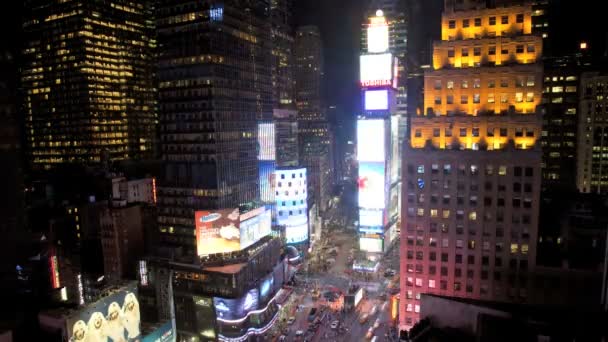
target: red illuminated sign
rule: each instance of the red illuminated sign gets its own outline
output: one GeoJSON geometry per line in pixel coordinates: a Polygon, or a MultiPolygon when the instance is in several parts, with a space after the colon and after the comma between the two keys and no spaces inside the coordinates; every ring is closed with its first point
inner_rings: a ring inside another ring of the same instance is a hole
{"type": "Polygon", "coordinates": [[[364,87],[387,86],[393,85],[391,80],[367,80],[365,81],[361,81],[361,86],[364,87]]]}

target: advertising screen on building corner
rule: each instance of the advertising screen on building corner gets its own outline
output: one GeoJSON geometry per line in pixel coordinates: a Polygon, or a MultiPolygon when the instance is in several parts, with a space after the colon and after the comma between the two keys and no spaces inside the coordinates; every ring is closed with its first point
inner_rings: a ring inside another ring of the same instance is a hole
{"type": "Polygon", "coordinates": [[[195,214],[196,239],[197,243],[197,252],[198,256],[219,253],[226,253],[240,250],[239,210],[238,209],[226,209],[214,211],[196,211],[195,214]]]}
{"type": "Polygon", "coordinates": [[[362,119],[357,121],[357,161],[383,162],[385,159],[385,121],[381,119],[371,120],[366,120],[362,119]]]}
{"type": "Polygon", "coordinates": [[[360,55],[360,82],[363,87],[386,86],[392,86],[393,62],[392,54],[388,53],[383,54],[376,54],[360,55]]]}
{"type": "Polygon", "coordinates": [[[360,208],[373,209],[384,209],[386,204],[385,193],[385,167],[384,163],[360,162],[359,165],[359,171],[358,184],[359,196],[358,203],[360,208]]]}
{"type": "Polygon", "coordinates": [[[364,94],[364,100],[365,110],[369,111],[376,110],[389,110],[389,95],[387,89],[382,89],[380,90],[365,90],[364,94]]]}

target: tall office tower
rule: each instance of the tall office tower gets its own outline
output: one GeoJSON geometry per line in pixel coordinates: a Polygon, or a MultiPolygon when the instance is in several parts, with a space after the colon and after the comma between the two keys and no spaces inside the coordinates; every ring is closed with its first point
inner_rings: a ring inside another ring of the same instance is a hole
{"type": "Polygon", "coordinates": [[[604,109],[608,102],[608,76],[598,72],[583,73],[580,82],[580,88],[579,119],[578,124],[577,187],[580,192],[604,194],[608,192],[608,174],[605,170],[608,166],[608,142],[606,138],[608,134],[608,126],[605,119],[606,115],[604,109]]]}
{"type": "Polygon", "coordinates": [[[540,137],[541,121],[536,111],[542,92],[542,68],[539,63],[542,52],[542,37],[531,35],[532,9],[529,4],[493,8],[479,7],[459,10],[447,5],[442,18],[442,39],[434,44],[433,69],[425,73],[425,114],[411,118],[410,140],[403,157],[403,193],[402,197],[400,325],[409,329],[419,318],[421,293],[500,301],[526,301],[529,290],[528,272],[535,269],[541,169],[541,152],[536,140],[540,137]]]}
{"type": "Polygon", "coordinates": [[[162,158],[165,164],[163,177],[159,181],[159,227],[163,244],[182,247],[185,254],[192,255],[196,252],[194,234],[194,211],[198,209],[235,208],[242,204],[259,200],[257,143],[257,120],[272,118],[272,103],[270,22],[266,2],[261,0],[248,2],[236,0],[225,1],[222,5],[204,1],[182,7],[169,0],[162,0],[157,5],[157,22],[159,46],[159,97],[161,124],[162,158]]]}
{"type": "Polygon", "coordinates": [[[323,102],[322,92],[323,80],[323,62],[322,43],[319,29],[315,26],[303,26],[298,28],[296,32],[295,51],[296,106],[298,111],[299,152],[300,164],[308,169],[308,186],[314,197],[314,202],[318,204],[320,211],[326,210],[332,186],[332,160],[333,156],[332,149],[332,137],[326,111],[323,102]]]}
{"type": "Polygon", "coordinates": [[[272,33],[271,31],[273,45],[272,54],[272,81],[274,93],[274,108],[282,108],[295,109],[295,103],[294,55],[294,48],[295,40],[294,36],[293,11],[293,0],[271,0],[270,11],[272,26],[272,33]]]}
{"type": "Polygon", "coordinates": [[[541,106],[543,114],[543,128],[540,140],[543,152],[542,191],[553,191],[563,194],[563,190],[575,190],[577,185],[577,144],[579,119],[580,77],[582,72],[591,68],[591,64],[587,49],[583,49],[574,54],[544,58],[543,98],[541,106]]]}
{"type": "Polygon", "coordinates": [[[368,259],[373,260],[374,254],[387,252],[397,236],[398,205],[399,199],[398,168],[398,117],[396,113],[396,101],[398,73],[398,58],[390,52],[389,39],[389,24],[382,10],[377,10],[376,15],[370,18],[365,30],[369,39],[360,58],[360,79],[364,105],[357,121],[357,157],[359,169],[358,174],[359,242],[361,250],[368,252],[368,259]]]}
{"type": "MultiPolygon", "coordinates": [[[[373,17],[378,9],[382,10],[389,27],[389,50],[399,60],[397,76],[397,85],[395,114],[399,119],[401,143],[407,129],[407,75],[406,62],[407,64],[408,22],[408,18],[406,12],[406,0],[372,0],[369,9],[368,15],[373,17]]],[[[362,37],[362,47],[364,51],[367,44],[367,32],[364,26],[362,37]]]]}
{"type": "Polygon", "coordinates": [[[156,44],[153,34],[152,8],[149,2],[136,2],[125,0],[93,1],[69,1],[27,0],[26,7],[28,12],[23,19],[24,45],[21,72],[21,82],[23,90],[26,141],[30,162],[34,169],[43,170],[61,164],[72,163],[95,164],[105,161],[152,158],[155,154],[157,120],[153,66],[153,54],[156,44]]]}

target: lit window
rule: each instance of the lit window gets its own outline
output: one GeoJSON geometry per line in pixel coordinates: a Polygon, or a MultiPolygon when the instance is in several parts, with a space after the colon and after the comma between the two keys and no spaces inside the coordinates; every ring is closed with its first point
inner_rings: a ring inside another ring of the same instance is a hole
{"type": "Polygon", "coordinates": [[[526,101],[529,102],[533,102],[534,100],[534,93],[532,92],[528,92],[526,95],[526,101]]]}
{"type": "Polygon", "coordinates": [[[529,76],[527,77],[527,81],[526,85],[529,87],[533,87],[535,84],[535,77],[533,76],[529,76]]]}
{"type": "Polygon", "coordinates": [[[514,243],[512,243],[510,249],[511,250],[511,254],[515,254],[517,253],[519,248],[518,244],[514,243]]]}
{"type": "Polygon", "coordinates": [[[479,79],[474,79],[473,84],[473,88],[478,89],[476,88],[480,88],[481,80],[479,79]]]}
{"type": "Polygon", "coordinates": [[[475,221],[477,219],[477,215],[475,211],[473,211],[469,213],[469,220],[475,221]]]}
{"type": "Polygon", "coordinates": [[[468,89],[468,80],[462,80],[461,83],[461,88],[466,89],[468,89]]]}
{"type": "Polygon", "coordinates": [[[442,241],[442,248],[448,248],[449,246],[449,239],[447,238],[443,238],[442,241]]]}
{"type": "Polygon", "coordinates": [[[507,167],[505,166],[500,166],[499,168],[499,172],[498,172],[500,176],[505,176],[507,173],[507,167]]]}
{"type": "Polygon", "coordinates": [[[554,93],[562,93],[563,91],[563,86],[554,86],[551,88],[551,92],[554,93]]]}
{"type": "Polygon", "coordinates": [[[527,254],[529,249],[529,248],[528,244],[522,244],[521,249],[521,253],[523,254],[527,254]]]}
{"type": "Polygon", "coordinates": [[[420,305],[416,304],[415,307],[414,311],[416,312],[414,313],[419,313],[420,311],[420,305]]]}
{"type": "Polygon", "coordinates": [[[446,88],[449,89],[453,89],[454,87],[454,82],[452,81],[447,81],[447,83],[446,88]]]}
{"type": "Polygon", "coordinates": [[[501,93],[501,95],[500,99],[501,103],[508,103],[508,94],[506,93],[501,93]]]}
{"type": "Polygon", "coordinates": [[[417,170],[418,173],[420,174],[424,174],[424,165],[418,165],[417,170]]]}
{"type": "Polygon", "coordinates": [[[480,94],[474,94],[473,99],[473,103],[477,103],[476,104],[480,103],[480,94]]]}
{"type": "Polygon", "coordinates": [[[444,219],[448,219],[450,215],[450,211],[448,210],[443,210],[442,215],[442,216],[444,219]]]}
{"type": "Polygon", "coordinates": [[[412,312],[413,310],[413,304],[409,304],[408,302],[406,309],[407,312],[412,312]]]}
{"type": "Polygon", "coordinates": [[[422,284],[423,282],[421,278],[417,278],[416,277],[415,282],[416,287],[422,287],[422,284]]]}
{"type": "Polygon", "coordinates": [[[431,288],[435,288],[436,286],[436,281],[432,279],[431,280],[430,278],[428,287],[431,288]]]}
{"type": "Polygon", "coordinates": [[[516,102],[519,103],[523,102],[523,93],[521,92],[517,92],[515,95],[516,102]]]}
{"type": "Polygon", "coordinates": [[[456,240],[456,248],[459,248],[460,249],[464,247],[463,240],[456,240]]]}
{"type": "Polygon", "coordinates": [[[489,93],[488,96],[488,103],[495,103],[495,100],[494,93],[489,93]]]}
{"type": "Polygon", "coordinates": [[[577,91],[577,87],[575,86],[566,86],[565,92],[566,91],[568,93],[572,93],[577,91]]]}
{"type": "Polygon", "coordinates": [[[430,214],[432,218],[436,218],[438,215],[438,210],[436,209],[431,209],[430,212],[430,214]]]}
{"type": "Polygon", "coordinates": [[[417,211],[417,216],[424,216],[424,209],[422,208],[418,208],[417,211]]]}

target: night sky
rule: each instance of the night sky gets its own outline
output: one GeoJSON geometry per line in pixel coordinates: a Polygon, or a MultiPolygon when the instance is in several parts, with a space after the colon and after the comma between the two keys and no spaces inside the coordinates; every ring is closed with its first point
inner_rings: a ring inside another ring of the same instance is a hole
{"type": "Polygon", "coordinates": [[[322,36],[325,59],[325,96],[327,105],[338,105],[341,115],[340,119],[354,119],[360,100],[358,94],[358,56],[360,52],[360,45],[361,25],[364,19],[364,10],[369,0],[296,0],[295,20],[297,25],[317,25],[320,29],[322,36]]]}

